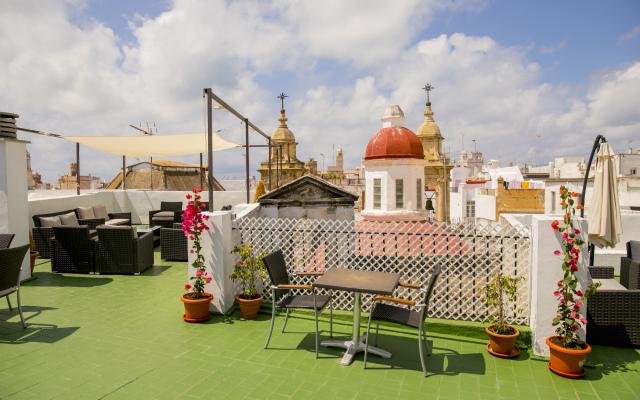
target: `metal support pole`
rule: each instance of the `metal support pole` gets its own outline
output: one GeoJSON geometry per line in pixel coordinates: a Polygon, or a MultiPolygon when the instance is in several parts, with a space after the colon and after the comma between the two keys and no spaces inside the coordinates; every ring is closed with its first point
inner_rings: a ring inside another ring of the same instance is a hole
{"type": "Polygon", "coordinates": [[[270,142],[271,141],[267,141],[268,145],[268,190],[271,191],[272,189],[272,175],[272,171],[271,167],[272,163],[272,149],[271,151],[272,146],[270,142]]]}
{"type": "Polygon", "coordinates": [[[250,202],[250,194],[249,171],[249,123],[248,118],[243,119],[245,123],[246,143],[246,158],[245,156],[246,164],[246,201],[248,205],[250,202]]]}
{"type": "Polygon", "coordinates": [[[209,208],[208,212],[213,212],[213,189],[212,154],[213,153],[212,146],[212,106],[211,89],[204,89],[207,96],[207,107],[208,125],[207,129],[208,147],[208,180],[209,208]]]}
{"type": "Polygon", "coordinates": [[[80,164],[79,147],[79,143],[76,143],[76,159],[77,167],[76,171],[77,177],[77,195],[80,195],[80,164]]]}
{"type": "Polygon", "coordinates": [[[123,155],[123,159],[122,174],[122,189],[125,190],[126,190],[126,156],[123,155]]]}
{"type": "Polygon", "coordinates": [[[150,189],[152,192],[153,188],[153,182],[152,178],[153,166],[153,157],[150,157],[150,189]]]}
{"type": "Polygon", "coordinates": [[[204,186],[203,183],[203,155],[204,154],[200,153],[200,186],[201,188],[204,186]]]}

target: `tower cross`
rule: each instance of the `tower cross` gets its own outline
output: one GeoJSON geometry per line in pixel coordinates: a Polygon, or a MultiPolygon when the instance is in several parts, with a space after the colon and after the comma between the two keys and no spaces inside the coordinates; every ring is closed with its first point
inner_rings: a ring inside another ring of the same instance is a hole
{"type": "Polygon", "coordinates": [[[424,88],[421,88],[427,92],[428,101],[430,101],[429,99],[429,95],[430,91],[434,89],[434,87],[432,85],[428,84],[426,84],[424,88]]]}
{"type": "Polygon", "coordinates": [[[283,93],[276,97],[280,99],[281,99],[281,108],[284,109],[284,98],[288,97],[290,96],[288,96],[283,93]]]}

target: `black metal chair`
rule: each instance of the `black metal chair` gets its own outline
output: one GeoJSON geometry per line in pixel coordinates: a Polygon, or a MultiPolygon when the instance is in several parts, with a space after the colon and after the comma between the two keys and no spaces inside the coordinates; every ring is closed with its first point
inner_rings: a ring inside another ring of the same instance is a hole
{"type": "Polygon", "coordinates": [[[411,327],[418,328],[418,343],[423,372],[425,377],[427,376],[426,366],[424,359],[422,345],[424,340],[427,356],[431,354],[428,344],[425,329],[425,321],[428,311],[430,297],[441,270],[441,264],[437,263],[426,288],[422,290],[420,286],[403,283],[398,285],[414,289],[419,289],[424,291],[424,302],[417,305],[414,301],[385,296],[375,296],[372,305],[367,328],[365,353],[364,358],[364,369],[366,365],[368,350],[370,325],[373,320],[377,321],[376,328],[376,337],[374,346],[377,346],[379,321],[391,322],[411,327]],[[381,303],[381,301],[388,301],[412,306],[416,309],[409,309],[398,306],[381,303]]]}
{"type": "Polygon", "coordinates": [[[182,217],[183,211],[183,207],[182,202],[168,202],[162,201],[161,203],[160,210],[155,210],[149,211],[149,226],[161,226],[167,228],[171,228],[174,223],[180,223],[182,217]]]}
{"type": "Polygon", "coordinates": [[[8,295],[15,292],[17,296],[18,308],[23,327],[26,328],[26,324],[22,313],[20,297],[20,276],[22,263],[25,256],[30,247],[30,243],[25,245],[13,248],[0,249],[0,297],[6,297],[10,311],[13,309],[8,295]]]}
{"type": "Polygon", "coordinates": [[[82,225],[80,226],[56,226],[52,227],[54,236],[51,240],[51,266],[52,272],[83,273],[95,273],[95,256],[97,245],[97,237],[93,237],[88,225],[82,225]]]}
{"type": "Polygon", "coordinates": [[[267,268],[271,282],[272,298],[272,318],[268,337],[264,347],[266,349],[269,343],[274,325],[276,308],[282,308],[286,309],[286,313],[282,331],[284,331],[288,318],[290,309],[294,308],[314,310],[315,314],[315,346],[316,358],[318,358],[318,348],[319,344],[318,335],[318,313],[322,311],[328,304],[330,307],[330,337],[332,337],[332,295],[316,295],[314,288],[310,285],[295,285],[290,283],[290,277],[297,276],[319,276],[325,274],[320,272],[300,272],[291,275],[288,273],[286,263],[282,251],[279,249],[274,251],[262,258],[267,268]],[[293,289],[302,289],[311,291],[312,295],[294,295],[289,292],[293,289]]]}
{"type": "Polygon", "coordinates": [[[13,234],[0,234],[0,249],[4,249],[9,248],[10,245],[15,235],[13,234]]]}
{"type": "Polygon", "coordinates": [[[167,260],[188,261],[188,243],[187,238],[181,228],[182,224],[178,223],[174,223],[172,228],[161,228],[160,231],[161,260],[167,260]]]}
{"type": "Polygon", "coordinates": [[[109,226],[103,225],[97,227],[98,234],[97,257],[97,273],[131,273],[136,275],[153,265],[154,257],[154,239],[152,230],[138,237],[134,236],[134,228],[129,226],[109,226]]]}

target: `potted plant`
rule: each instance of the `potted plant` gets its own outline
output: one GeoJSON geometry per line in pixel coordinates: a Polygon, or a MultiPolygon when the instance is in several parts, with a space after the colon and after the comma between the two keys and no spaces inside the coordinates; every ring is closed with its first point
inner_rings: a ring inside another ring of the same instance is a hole
{"type": "Polygon", "coordinates": [[[574,228],[572,218],[575,213],[575,209],[583,209],[582,204],[575,207],[573,198],[578,194],[568,191],[567,187],[561,186],[560,191],[562,209],[566,211],[563,219],[564,227],[557,220],[552,223],[552,228],[562,234],[562,246],[564,251],[557,250],[553,251],[556,256],[563,256],[562,268],[565,276],[557,283],[557,290],[553,293],[558,302],[558,314],[553,320],[552,325],[557,327],[556,331],[557,335],[547,338],[546,342],[550,349],[550,361],[548,365],[551,370],[559,375],[570,378],[576,378],[584,376],[586,372],[582,366],[587,355],[591,350],[590,346],[579,339],[578,332],[580,325],[587,325],[587,320],[581,314],[580,310],[583,306],[585,301],[593,294],[600,285],[599,283],[590,285],[584,293],[577,286],[577,279],[575,272],[579,269],[577,265],[580,254],[579,246],[584,245],[584,240],[580,239],[580,230],[574,228]]]}
{"type": "Polygon", "coordinates": [[[30,248],[30,263],[31,275],[33,275],[35,264],[36,259],[39,255],[39,252],[35,251],[35,243],[31,232],[29,232],[30,248]]]}
{"type": "MultiPolygon", "coordinates": [[[[485,286],[485,301],[489,310],[493,309],[493,312],[488,312],[488,318],[491,325],[486,328],[486,331],[489,336],[489,343],[486,348],[490,353],[498,357],[509,358],[519,356],[520,350],[515,344],[515,340],[519,335],[519,331],[514,327],[507,326],[505,323],[505,318],[509,311],[514,308],[517,298],[517,285],[524,277],[514,277],[497,273],[492,276],[492,280],[485,286]]],[[[521,312],[518,308],[516,311],[521,312]]]]}
{"type": "Polygon", "coordinates": [[[193,190],[193,197],[190,193],[186,197],[189,202],[183,214],[184,220],[183,219],[182,229],[185,234],[193,243],[190,253],[195,253],[196,257],[192,265],[196,271],[195,276],[189,277],[194,283],[185,285],[185,289],[189,292],[181,296],[185,309],[185,313],[182,318],[188,322],[202,322],[210,318],[209,309],[210,302],[214,298],[211,294],[204,291],[204,285],[210,282],[212,278],[205,270],[204,257],[201,253],[202,249],[200,239],[203,231],[209,230],[209,227],[203,222],[209,219],[209,216],[202,216],[202,210],[205,205],[200,203],[200,196],[198,193],[203,192],[201,188],[193,190]]]}
{"type": "Polygon", "coordinates": [[[236,297],[239,303],[241,313],[244,319],[251,319],[256,317],[262,300],[262,295],[257,292],[256,283],[258,278],[263,279],[266,275],[266,268],[262,259],[263,256],[267,255],[266,251],[261,252],[258,256],[252,258],[252,247],[250,243],[245,243],[241,246],[235,246],[231,253],[239,254],[240,260],[234,265],[234,273],[230,275],[230,279],[241,284],[243,292],[236,297]]]}

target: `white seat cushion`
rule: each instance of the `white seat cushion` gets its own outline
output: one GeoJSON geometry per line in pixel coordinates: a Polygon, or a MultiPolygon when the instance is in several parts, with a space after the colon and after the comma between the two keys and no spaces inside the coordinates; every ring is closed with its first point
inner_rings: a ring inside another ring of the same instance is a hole
{"type": "Polygon", "coordinates": [[[127,219],[110,219],[110,220],[105,222],[105,225],[111,226],[128,225],[130,221],[127,219]]]}
{"type": "Polygon", "coordinates": [[[595,283],[599,282],[603,284],[597,289],[600,290],[626,290],[628,289],[614,279],[593,279],[594,284],[595,283]]]}
{"type": "Polygon", "coordinates": [[[94,219],[96,218],[93,210],[93,207],[89,206],[90,207],[79,207],[77,208],[79,217],[81,219],[94,219]]]}
{"type": "Polygon", "coordinates": [[[110,220],[110,219],[107,212],[106,206],[103,204],[101,205],[95,205],[92,207],[95,218],[104,218],[106,222],[110,220]]]}
{"type": "Polygon", "coordinates": [[[39,217],[41,227],[46,227],[61,226],[62,224],[59,216],[53,216],[51,217],[39,217]]]}
{"type": "Polygon", "coordinates": [[[73,212],[69,212],[71,213],[60,215],[59,217],[62,225],[69,226],[79,226],[79,223],[75,213],[73,212]]]}

